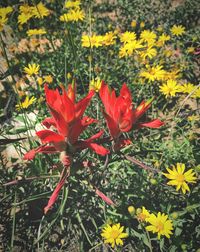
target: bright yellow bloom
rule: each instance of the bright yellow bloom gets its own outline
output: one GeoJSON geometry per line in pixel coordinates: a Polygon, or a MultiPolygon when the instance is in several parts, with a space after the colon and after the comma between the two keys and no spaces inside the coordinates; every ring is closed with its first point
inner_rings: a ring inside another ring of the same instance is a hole
{"type": "Polygon", "coordinates": [[[96,79],[92,79],[89,85],[89,90],[95,90],[95,92],[98,92],[100,90],[102,82],[100,78],[98,76],[96,79]]]}
{"type": "Polygon", "coordinates": [[[134,40],[132,41],[131,41],[125,44],[121,47],[120,48],[119,55],[120,59],[122,57],[129,56],[133,55],[134,52],[139,52],[137,51],[145,46],[142,45],[142,41],[140,40],[134,40]]]}
{"type": "Polygon", "coordinates": [[[142,21],[140,24],[140,28],[144,28],[145,24],[146,23],[142,21]]]}
{"type": "Polygon", "coordinates": [[[24,69],[25,73],[29,75],[30,76],[35,75],[33,74],[38,74],[40,67],[40,65],[34,63],[32,64],[28,64],[28,67],[24,67],[24,69]]]}
{"type": "Polygon", "coordinates": [[[191,169],[184,173],[185,169],[185,164],[179,163],[177,163],[175,168],[174,164],[172,167],[173,169],[166,168],[168,172],[169,173],[162,173],[170,180],[167,184],[169,185],[176,186],[176,191],[182,189],[183,194],[187,193],[186,192],[186,191],[190,191],[189,187],[187,183],[196,183],[197,177],[196,177],[193,169],[191,169]]]}
{"type": "Polygon", "coordinates": [[[170,40],[170,36],[165,34],[164,32],[163,34],[159,36],[157,43],[157,46],[162,46],[166,43],[165,42],[170,40]]]}
{"type": "Polygon", "coordinates": [[[196,87],[196,86],[190,83],[185,83],[184,85],[180,87],[180,92],[186,93],[190,94],[189,93],[193,92],[193,91],[196,87]]]}
{"type": "Polygon", "coordinates": [[[29,37],[35,35],[39,35],[46,34],[46,30],[44,29],[30,29],[26,32],[29,37]]]}
{"type": "Polygon", "coordinates": [[[50,15],[50,10],[47,8],[45,6],[41,1],[40,3],[33,7],[32,8],[33,16],[39,19],[42,19],[47,16],[50,15]]]}
{"type": "Polygon", "coordinates": [[[180,84],[179,86],[175,80],[168,80],[166,84],[164,84],[161,86],[160,87],[160,92],[164,94],[167,97],[172,96],[170,97],[174,97],[178,91],[179,93],[180,91],[180,84]]]}
{"type": "Polygon", "coordinates": [[[41,86],[43,84],[43,80],[42,77],[38,77],[37,80],[38,84],[41,86]]]}
{"type": "Polygon", "coordinates": [[[160,236],[163,235],[167,237],[168,238],[170,238],[170,235],[172,235],[173,226],[172,221],[168,219],[168,215],[165,215],[163,212],[161,215],[160,211],[157,215],[157,216],[154,214],[149,214],[151,215],[147,218],[147,222],[148,222],[152,225],[147,226],[146,229],[146,230],[151,232],[159,234],[158,235],[158,239],[160,239],[160,236]]]}
{"type": "Polygon", "coordinates": [[[123,238],[127,238],[128,236],[128,234],[124,232],[123,234],[124,226],[120,226],[120,223],[116,223],[118,224],[110,225],[105,225],[107,226],[103,228],[101,235],[105,240],[104,239],[104,243],[110,243],[113,249],[115,246],[116,245],[123,245],[123,238]]]}
{"type": "Polygon", "coordinates": [[[145,60],[148,56],[149,59],[151,59],[157,55],[157,53],[156,49],[150,46],[151,47],[149,47],[145,50],[140,52],[140,56],[145,60]]]}
{"type": "Polygon", "coordinates": [[[19,110],[28,108],[29,106],[33,104],[36,100],[36,99],[33,95],[29,100],[29,98],[27,95],[25,99],[22,103],[20,101],[20,103],[16,105],[16,108],[19,112],[19,110]]]}
{"type": "Polygon", "coordinates": [[[170,80],[175,80],[181,77],[181,75],[180,70],[176,69],[171,71],[166,71],[165,76],[165,78],[163,79],[167,80],[172,79],[170,80]]]}
{"type": "Polygon", "coordinates": [[[115,44],[117,36],[116,38],[116,36],[114,32],[110,32],[106,33],[103,37],[103,45],[107,46],[115,44]]]}
{"type": "Polygon", "coordinates": [[[185,27],[184,27],[181,25],[174,25],[170,30],[173,35],[175,36],[179,36],[185,33],[185,27]]]}
{"type": "Polygon", "coordinates": [[[99,35],[92,35],[91,37],[87,35],[82,35],[82,46],[85,47],[91,47],[91,48],[95,47],[99,47],[103,45],[103,36],[99,35]]]}
{"type": "Polygon", "coordinates": [[[158,66],[149,67],[148,66],[147,71],[142,71],[140,74],[141,77],[145,77],[143,78],[150,80],[148,81],[162,80],[164,79],[166,71],[162,69],[164,67],[161,65],[156,65],[158,66]]]}
{"type": "Polygon", "coordinates": [[[135,28],[137,24],[137,21],[136,20],[132,20],[131,25],[131,27],[135,28]]]}
{"type": "Polygon", "coordinates": [[[75,0],[77,1],[67,1],[65,4],[65,8],[79,8],[80,4],[81,4],[79,0],[75,0]]]}
{"type": "Polygon", "coordinates": [[[187,117],[188,121],[192,121],[190,122],[195,121],[196,121],[200,119],[200,117],[197,115],[192,115],[187,117]]]}
{"type": "Polygon", "coordinates": [[[148,30],[144,30],[141,34],[140,37],[141,39],[149,44],[153,44],[155,42],[157,35],[152,31],[148,30]]]}
{"type": "Polygon", "coordinates": [[[120,34],[119,38],[120,36],[120,41],[124,43],[128,43],[132,41],[136,40],[136,33],[135,32],[131,32],[127,31],[125,32],[121,34],[120,34]]]}
{"type": "Polygon", "coordinates": [[[142,209],[142,211],[138,213],[137,214],[137,219],[142,222],[146,221],[147,219],[150,215],[149,211],[143,206],[142,209]]]}
{"type": "Polygon", "coordinates": [[[188,47],[186,51],[188,52],[186,53],[193,53],[195,51],[195,47],[191,47],[193,46],[189,47],[188,47]]]}
{"type": "Polygon", "coordinates": [[[60,21],[65,22],[76,22],[80,20],[82,21],[85,17],[85,14],[83,10],[79,9],[74,9],[76,10],[70,9],[70,11],[69,12],[64,14],[60,16],[60,21]]]}
{"type": "Polygon", "coordinates": [[[34,8],[26,4],[23,5],[22,4],[19,8],[20,13],[18,17],[18,23],[21,25],[25,24],[25,22],[26,24],[28,20],[34,16],[34,14],[32,8],[34,8]]]}
{"type": "Polygon", "coordinates": [[[53,81],[53,79],[51,75],[46,75],[48,76],[44,76],[44,81],[50,83],[54,82],[53,81]]]}
{"type": "Polygon", "coordinates": [[[13,8],[9,6],[8,7],[4,7],[0,8],[0,32],[2,31],[4,26],[8,20],[7,15],[11,13],[13,10],[13,8]]]}

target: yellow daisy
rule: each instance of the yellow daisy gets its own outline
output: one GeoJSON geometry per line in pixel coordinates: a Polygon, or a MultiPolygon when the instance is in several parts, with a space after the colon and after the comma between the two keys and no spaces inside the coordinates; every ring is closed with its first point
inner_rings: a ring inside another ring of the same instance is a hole
{"type": "Polygon", "coordinates": [[[170,36],[165,34],[164,32],[163,34],[159,36],[157,43],[157,46],[161,46],[165,45],[165,42],[170,40],[170,36]]]}
{"type": "Polygon", "coordinates": [[[159,234],[158,235],[158,239],[160,239],[160,236],[163,235],[167,237],[168,238],[170,238],[170,235],[172,235],[173,226],[172,221],[168,219],[168,215],[165,215],[163,212],[161,215],[160,211],[157,215],[157,216],[154,214],[149,214],[151,215],[147,218],[147,222],[148,222],[152,225],[147,226],[146,229],[146,230],[151,232],[159,234]]]}
{"type": "Polygon", "coordinates": [[[60,21],[67,22],[78,22],[79,20],[81,21],[85,18],[85,14],[83,10],[79,9],[75,9],[75,10],[72,9],[71,8],[69,12],[64,14],[60,16],[60,21]]]}
{"type": "Polygon", "coordinates": [[[46,34],[46,30],[44,29],[30,29],[26,32],[29,37],[35,35],[41,35],[46,34]]]}
{"type": "Polygon", "coordinates": [[[89,90],[95,90],[95,92],[98,92],[100,90],[102,82],[100,78],[98,76],[96,79],[92,79],[89,85],[89,90]]]}
{"type": "Polygon", "coordinates": [[[173,35],[175,36],[179,36],[185,33],[185,27],[184,27],[181,25],[174,25],[170,30],[173,35]]]}
{"type": "Polygon", "coordinates": [[[114,32],[110,32],[106,33],[103,37],[103,45],[107,46],[115,44],[117,36],[116,38],[116,36],[114,32]]]}
{"type": "Polygon", "coordinates": [[[163,66],[162,65],[158,65],[154,67],[147,67],[147,70],[146,71],[142,71],[140,74],[140,76],[145,78],[146,79],[150,81],[161,80],[163,80],[165,76],[166,72],[163,68],[163,66]]]}
{"type": "Polygon", "coordinates": [[[20,101],[20,103],[16,105],[16,108],[19,112],[19,110],[28,108],[29,106],[33,104],[36,100],[36,99],[33,95],[29,100],[29,98],[27,95],[25,99],[22,103],[20,101]]]}
{"type": "Polygon", "coordinates": [[[176,186],[176,191],[182,189],[183,194],[187,193],[186,192],[186,191],[190,191],[189,187],[187,183],[196,183],[197,177],[196,177],[193,169],[191,169],[184,173],[185,169],[185,164],[179,163],[177,163],[175,168],[174,164],[172,167],[173,168],[172,170],[168,168],[167,169],[168,173],[163,173],[163,175],[169,179],[171,180],[167,183],[169,185],[176,186]]]}
{"type": "Polygon", "coordinates": [[[18,23],[21,25],[25,24],[25,22],[26,24],[28,20],[34,16],[33,9],[31,8],[34,8],[26,4],[23,5],[22,4],[19,8],[20,13],[18,17],[18,23]]]}
{"type": "Polygon", "coordinates": [[[37,6],[32,7],[33,16],[39,19],[42,19],[50,14],[50,10],[46,8],[44,4],[41,2],[36,5],[37,6]]]}
{"type": "Polygon", "coordinates": [[[119,55],[120,59],[122,57],[130,56],[133,55],[134,52],[139,52],[137,51],[145,46],[142,45],[142,41],[140,40],[135,40],[131,41],[125,44],[121,47],[120,46],[119,55]]]}
{"type": "Polygon", "coordinates": [[[153,44],[155,42],[157,35],[152,31],[148,30],[144,30],[141,34],[140,37],[141,39],[149,44],[153,44]]]}
{"type": "Polygon", "coordinates": [[[66,1],[65,4],[65,8],[79,8],[80,4],[81,4],[79,0],[75,0],[77,1],[66,1]]]}
{"type": "Polygon", "coordinates": [[[150,48],[149,46],[146,50],[142,51],[141,51],[140,55],[144,61],[147,57],[150,59],[151,59],[157,55],[157,53],[156,49],[150,46],[150,48]]]}
{"type": "Polygon", "coordinates": [[[103,36],[99,35],[94,35],[90,36],[86,35],[82,35],[82,46],[85,47],[89,47],[93,48],[94,47],[98,47],[102,46],[103,42],[104,38],[103,40],[103,36]]]}
{"type": "Polygon", "coordinates": [[[132,41],[136,40],[136,33],[135,32],[131,32],[127,31],[121,34],[120,35],[120,41],[124,43],[130,43],[128,42],[132,41]]]}
{"type": "Polygon", "coordinates": [[[160,87],[160,92],[164,94],[167,97],[172,96],[170,97],[174,97],[178,91],[179,93],[180,91],[180,84],[179,86],[175,80],[168,80],[166,84],[164,84],[161,86],[160,87]]]}
{"type": "Polygon", "coordinates": [[[146,221],[147,219],[150,215],[149,211],[148,211],[143,205],[142,210],[140,208],[141,211],[138,212],[137,210],[137,219],[142,222],[146,221]]]}
{"type": "Polygon", "coordinates": [[[124,232],[123,234],[124,227],[119,225],[121,224],[119,223],[112,225],[105,225],[107,226],[103,228],[101,235],[104,239],[104,243],[110,243],[113,249],[115,246],[116,245],[123,245],[123,238],[127,238],[128,236],[128,234],[124,232]]]}
{"type": "Polygon", "coordinates": [[[48,76],[44,76],[44,81],[50,83],[54,82],[53,81],[53,77],[50,75],[46,75],[48,76]]]}
{"type": "Polygon", "coordinates": [[[24,67],[24,72],[30,76],[34,75],[35,73],[35,75],[38,74],[40,67],[40,65],[34,63],[32,64],[28,64],[28,67],[24,67]]]}

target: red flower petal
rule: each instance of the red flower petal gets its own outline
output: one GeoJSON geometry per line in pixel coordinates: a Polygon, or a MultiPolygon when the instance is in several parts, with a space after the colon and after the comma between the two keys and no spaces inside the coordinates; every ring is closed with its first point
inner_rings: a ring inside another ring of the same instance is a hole
{"type": "Polygon", "coordinates": [[[60,192],[65,183],[66,177],[67,179],[68,174],[66,174],[59,182],[56,187],[51,196],[46,207],[45,206],[44,210],[45,215],[53,205],[57,199],[60,192]]]}
{"type": "Polygon", "coordinates": [[[162,126],[163,124],[164,126],[164,122],[163,122],[158,119],[155,119],[149,122],[143,123],[141,123],[137,124],[137,128],[145,127],[154,128],[158,128],[162,126]]]}
{"type": "Polygon", "coordinates": [[[52,125],[53,126],[56,127],[56,123],[54,119],[54,118],[47,117],[49,118],[45,118],[42,122],[42,123],[45,127],[49,129],[52,125]]]}
{"type": "Polygon", "coordinates": [[[91,90],[86,97],[85,97],[76,104],[75,108],[76,114],[76,118],[81,118],[83,115],[89,103],[93,96],[94,96],[95,92],[94,90],[91,90]]]}
{"type": "Polygon", "coordinates": [[[103,193],[97,189],[96,188],[95,192],[98,196],[102,198],[103,202],[104,201],[109,205],[115,205],[114,202],[103,193]]]}
{"type": "Polygon", "coordinates": [[[43,143],[49,143],[64,142],[65,140],[65,138],[59,134],[54,132],[50,130],[43,130],[36,132],[36,133],[39,138],[40,138],[43,143]]]}

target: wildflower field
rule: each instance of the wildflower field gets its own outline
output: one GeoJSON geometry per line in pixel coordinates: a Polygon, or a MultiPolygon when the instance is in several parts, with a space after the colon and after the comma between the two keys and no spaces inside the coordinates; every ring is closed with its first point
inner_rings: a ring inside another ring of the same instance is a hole
{"type": "Polygon", "coordinates": [[[111,251],[142,252],[200,252],[200,187],[199,183],[200,167],[200,132],[199,128],[200,110],[199,100],[200,96],[200,21],[199,0],[135,0],[131,1],[125,0],[0,0],[0,199],[0,251],[43,252],[107,252],[111,251]]]}

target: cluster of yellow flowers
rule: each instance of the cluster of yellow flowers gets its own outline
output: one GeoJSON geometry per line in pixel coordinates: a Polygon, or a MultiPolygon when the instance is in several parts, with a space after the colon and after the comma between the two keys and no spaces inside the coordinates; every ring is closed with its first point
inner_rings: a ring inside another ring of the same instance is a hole
{"type": "Polygon", "coordinates": [[[42,2],[41,2],[34,6],[30,6],[27,4],[21,5],[19,8],[20,13],[18,17],[18,21],[19,25],[22,25],[26,23],[32,18],[34,17],[35,18],[42,19],[50,14],[50,10],[46,8],[42,2]]]}
{"type": "Polygon", "coordinates": [[[96,34],[89,36],[91,35],[82,35],[82,46],[85,47],[91,47],[91,48],[95,47],[99,48],[97,47],[107,46],[115,44],[116,40],[116,33],[111,31],[109,32],[108,32],[104,35],[94,35],[96,34]]]}
{"type": "Polygon", "coordinates": [[[85,17],[85,15],[84,11],[80,8],[81,2],[78,0],[74,1],[68,1],[65,3],[65,7],[68,11],[69,12],[65,13],[64,14],[60,16],[60,21],[65,22],[74,22],[83,21],[85,17]]]}
{"type": "Polygon", "coordinates": [[[13,8],[9,6],[8,7],[4,7],[0,8],[0,32],[2,31],[5,24],[7,23],[8,19],[8,14],[10,14],[13,10],[13,8]]]}
{"type": "MultiPolygon", "coordinates": [[[[136,218],[137,218],[139,222],[147,223],[146,230],[155,233],[157,233],[157,237],[159,240],[162,235],[168,237],[166,238],[170,238],[170,235],[172,235],[173,227],[172,221],[167,217],[169,216],[165,214],[160,212],[159,211],[157,215],[152,213],[150,213],[143,205],[142,209],[138,208],[136,212],[136,218]]],[[[132,215],[132,212],[133,206],[129,206],[128,210],[131,215],[132,215]]]]}

